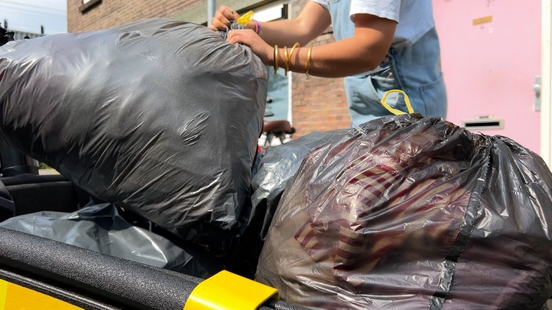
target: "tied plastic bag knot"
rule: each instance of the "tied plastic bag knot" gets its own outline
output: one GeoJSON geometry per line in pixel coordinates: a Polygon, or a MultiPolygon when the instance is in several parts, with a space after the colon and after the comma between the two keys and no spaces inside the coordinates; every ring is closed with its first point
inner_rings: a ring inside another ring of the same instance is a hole
{"type": "Polygon", "coordinates": [[[253,19],[254,13],[253,11],[249,11],[238,18],[238,20],[232,20],[230,21],[231,25],[225,30],[220,30],[218,31],[222,38],[225,40],[227,39],[229,31],[237,29],[247,29],[247,26],[252,19],[253,19]]]}

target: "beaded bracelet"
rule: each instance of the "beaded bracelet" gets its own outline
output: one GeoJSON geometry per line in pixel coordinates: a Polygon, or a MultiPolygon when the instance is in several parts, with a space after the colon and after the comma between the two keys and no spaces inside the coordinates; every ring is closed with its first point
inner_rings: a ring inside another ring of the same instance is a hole
{"type": "Polygon", "coordinates": [[[259,22],[256,20],[254,20],[256,27],[256,31],[255,29],[256,34],[259,34],[260,36],[261,31],[261,27],[259,22]]]}

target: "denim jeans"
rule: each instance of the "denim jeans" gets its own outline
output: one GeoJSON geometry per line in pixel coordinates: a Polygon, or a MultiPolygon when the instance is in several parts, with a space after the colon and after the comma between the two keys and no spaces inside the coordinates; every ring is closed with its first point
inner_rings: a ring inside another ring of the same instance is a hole
{"type": "MultiPolygon", "coordinates": [[[[345,88],[353,127],[379,117],[391,115],[389,111],[383,107],[380,101],[387,91],[393,89],[403,90],[409,98],[415,112],[430,117],[446,117],[447,107],[447,97],[440,64],[440,48],[436,31],[434,27],[413,44],[409,46],[391,47],[383,61],[376,69],[360,74],[345,78],[345,88]]],[[[353,36],[354,32],[354,25],[349,16],[350,6],[350,0],[330,0],[329,5],[335,39],[340,40],[353,36]]],[[[403,111],[407,111],[402,97],[388,102],[390,106],[403,111]]]]}

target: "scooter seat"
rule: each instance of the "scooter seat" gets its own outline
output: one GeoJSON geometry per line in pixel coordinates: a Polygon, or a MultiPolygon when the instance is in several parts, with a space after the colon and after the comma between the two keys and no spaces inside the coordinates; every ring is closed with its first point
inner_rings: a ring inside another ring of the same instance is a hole
{"type": "Polygon", "coordinates": [[[263,127],[263,132],[269,132],[278,133],[282,132],[286,134],[292,134],[296,131],[295,130],[287,120],[282,120],[266,121],[265,119],[263,127]]]}

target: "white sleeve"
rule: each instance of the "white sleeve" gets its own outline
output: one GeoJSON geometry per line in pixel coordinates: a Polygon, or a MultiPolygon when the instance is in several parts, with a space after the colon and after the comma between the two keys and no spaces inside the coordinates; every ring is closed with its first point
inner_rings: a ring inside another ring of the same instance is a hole
{"type": "Polygon", "coordinates": [[[321,5],[322,6],[327,10],[329,10],[328,1],[329,0],[310,0],[321,5]]]}
{"type": "MultiPolygon", "coordinates": [[[[351,0],[350,17],[353,22],[356,14],[368,14],[392,20],[399,22],[401,4],[401,0],[351,0]]],[[[409,1],[414,1],[412,0],[406,0],[409,1]]]]}

